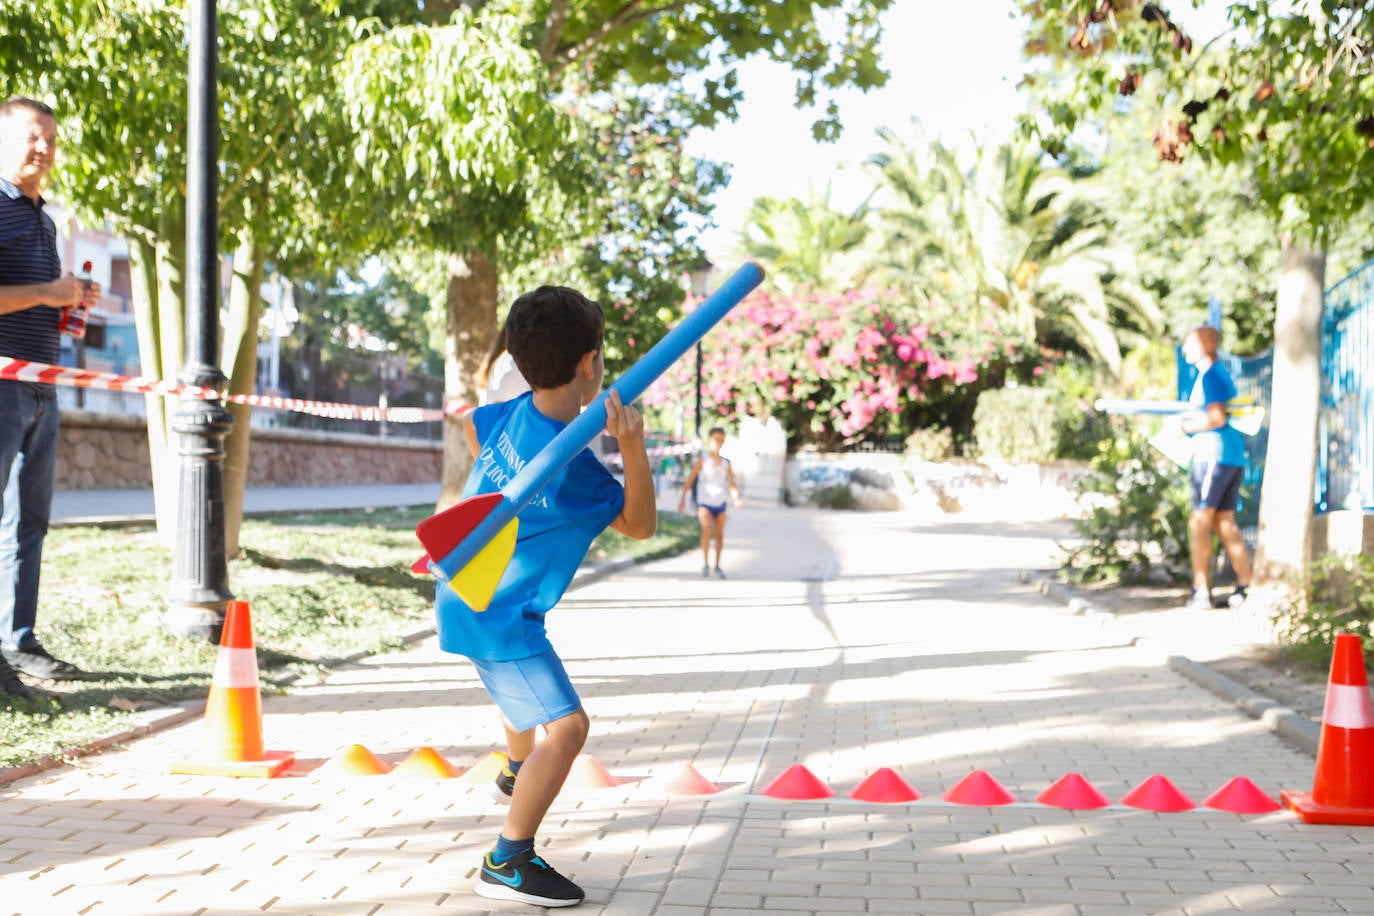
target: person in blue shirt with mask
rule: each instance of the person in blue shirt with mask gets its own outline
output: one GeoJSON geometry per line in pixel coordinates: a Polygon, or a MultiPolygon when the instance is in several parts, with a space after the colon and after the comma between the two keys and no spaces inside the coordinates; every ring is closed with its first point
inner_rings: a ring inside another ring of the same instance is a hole
{"type": "MultiPolygon", "coordinates": [[[[657,507],[641,416],[612,389],[606,400],[607,432],[618,439],[624,462],[624,486],[585,448],[520,512],[514,554],[487,610],[476,613],[449,588],[440,584],[435,597],[440,649],[469,657],[503,717],[510,761],[495,783],[510,799],[510,809],[493,850],[485,856],[474,888],[479,895],[551,907],[571,906],[583,901],[584,892],[535,853],[535,834],[586,741],[590,720],[545,630],[545,614],[559,602],[595,537],[608,527],[635,539],[649,538],[656,531],[657,507]],[[544,740],[536,741],[537,727],[545,728],[544,740]]],[[[545,285],[518,298],[511,308],[504,327],[507,350],[532,390],[510,400],[480,407],[460,421],[475,462],[465,486],[463,497],[498,492],[602,391],[604,318],[601,307],[573,289],[545,285]]]]}
{"type": "Polygon", "coordinates": [[[1197,410],[1181,418],[1182,430],[1190,436],[1192,448],[1191,483],[1193,509],[1189,521],[1193,590],[1189,607],[1212,608],[1209,574],[1212,558],[1212,535],[1215,531],[1227,553],[1238,582],[1227,604],[1235,608],[1244,602],[1251,577],[1250,558],[1235,516],[1246,458],[1245,446],[1241,433],[1229,424],[1227,405],[1238,392],[1224,365],[1218,360],[1219,332],[1211,326],[1200,326],[1187,333],[1182,349],[1184,358],[1199,370],[1189,401],[1197,410]]]}

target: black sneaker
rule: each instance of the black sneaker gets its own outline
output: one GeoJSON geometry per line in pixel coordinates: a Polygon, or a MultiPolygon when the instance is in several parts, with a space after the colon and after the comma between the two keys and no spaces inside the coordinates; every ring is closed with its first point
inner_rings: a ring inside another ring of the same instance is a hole
{"type": "Polygon", "coordinates": [[[573,906],[582,902],[585,896],[581,888],[557,872],[531,849],[514,856],[500,865],[494,864],[490,854],[485,855],[475,887],[476,894],[489,898],[516,901],[547,907],[560,907],[573,906]]]}
{"type": "Polygon", "coordinates": [[[512,797],[517,775],[509,766],[504,766],[494,781],[495,787],[502,795],[508,798],[512,797]]]}
{"type": "Polygon", "coordinates": [[[10,667],[35,677],[53,680],[76,680],[85,678],[87,674],[74,664],[54,657],[38,642],[15,650],[5,649],[2,654],[10,667]]]}
{"type": "Polygon", "coordinates": [[[3,655],[0,655],[0,692],[19,698],[30,698],[34,695],[30,688],[23,683],[3,655]]]}

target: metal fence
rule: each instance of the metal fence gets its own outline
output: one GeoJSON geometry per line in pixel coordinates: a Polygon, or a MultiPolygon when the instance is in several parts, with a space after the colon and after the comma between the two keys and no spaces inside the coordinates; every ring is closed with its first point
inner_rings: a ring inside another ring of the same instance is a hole
{"type": "Polygon", "coordinates": [[[1322,389],[1316,493],[1318,511],[1345,509],[1374,509],[1374,379],[1374,260],[1343,278],[1326,292],[1322,336],[1322,389]]]}

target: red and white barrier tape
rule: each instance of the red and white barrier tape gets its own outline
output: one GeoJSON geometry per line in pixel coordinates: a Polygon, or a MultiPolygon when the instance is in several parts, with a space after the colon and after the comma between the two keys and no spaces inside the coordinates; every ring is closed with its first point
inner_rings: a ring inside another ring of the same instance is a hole
{"type": "MultiPolygon", "coordinates": [[[[695,443],[685,441],[676,444],[646,449],[647,454],[650,459],[657,458],[695,454],[698,450],[695,443]]],[[[606,455],[606,463],[623,463],[622,453],[616,452],[606,455]]]]}
{"type": "Polygon", "coordinates": [[[447,400],[443,410],[401,407],[396,408],[345,404],[259,395],[221,395],[212,389],[161,380],[125,376],[0,357],[0,379],[26,381],[84,388],[155,394],[170,397],[209,400],[221,399],[229,402],[297,412],[326,418],[405,423],[431,422],[441,420],[448,414],[461,415],[471,411],[472,407],[447,400]]]}

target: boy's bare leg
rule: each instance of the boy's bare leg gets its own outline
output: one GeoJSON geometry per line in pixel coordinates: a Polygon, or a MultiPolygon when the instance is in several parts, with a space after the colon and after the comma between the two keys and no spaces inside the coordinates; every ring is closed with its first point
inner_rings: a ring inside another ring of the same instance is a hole
{"type": "Polygon", "coordinates": [[[715,566],[719,569],[723,545],[723,536],[726,518],[726,515],[723,513],[714,519],[715,566]]]}
{"type": "Polygon", "coordinates": [[[536,737],[536,729],[530,729],[523,731],[515,730],[503,715],[502,722],[506,735],[509,759],[519,761],[527,760],[535,749],[536,737]]]}
{"type": "Polygon", "coordinates": [[[1234,511],[1216,512],[1215,528],[1230,561],[1238,586],[1248,587],[1251,580],[1251,570],[1249,554],[1239,527],[1236,521],[1234,511]]]}
{"type": "Polygon", "coordinates": [[[516,841],[529,839],[535,836],[544,817],[565,781],[573,763],[585,744],[589,729],[589,720],[585,712],[580,710],[549,723],[546,737],[525,760],[516,782],[511,804],[501,835],[507,840],[516,841]]]}
{"type": "Polygon", "coordinates": [[[1189,517],[1190,553],[1193,576],[1193,587],[1195,591],[1209,589],[1209,570],[1212,554],[1212,531],[1214,526],[1216,511],[1212,509],[1194,509],[1189,517]]]}

